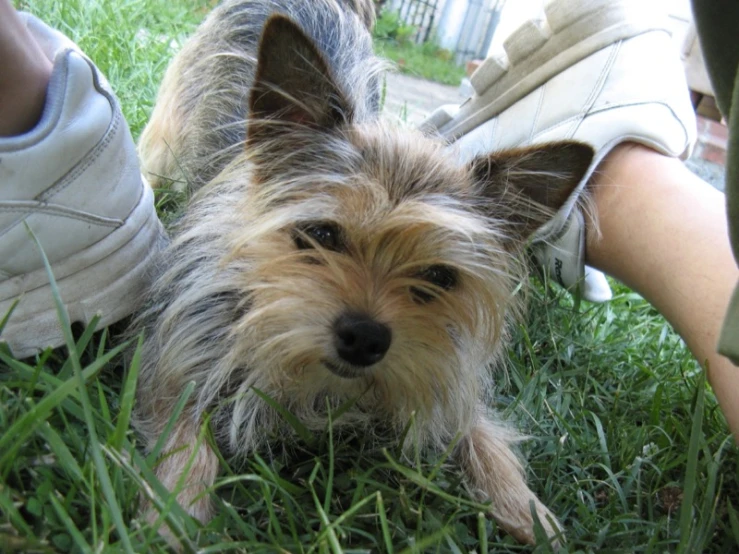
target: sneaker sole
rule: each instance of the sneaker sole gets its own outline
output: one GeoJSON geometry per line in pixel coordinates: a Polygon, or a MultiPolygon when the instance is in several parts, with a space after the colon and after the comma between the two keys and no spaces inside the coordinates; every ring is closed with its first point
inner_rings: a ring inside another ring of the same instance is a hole
{"type": "Polygon", "coordinates": [[[649,31],[662,30],[666,32],[664,18],[656,12],[647,12],[649,6],[634,0],[615,2],[611,0],[553,0],[544,6],[544,18],[526,21],[504,41],[502,52],[487,58],[469,79],[476,94],[458,107],[443,106],[432,113],[420,127],[423,132],[435,132],[452,141],[468,133],[483,123],[493,118],[556,75],[593,53],[617,41],[627,39],[649,31]]]}
{"type": "MultiPolygon", "coordinates": [[[[101,316],[96,327],[101,329],[131,314],[139,305],[149,280],[150,269],[166,237],[155,210],[153,192],[149,186],[143,186],[143,193],[138,203],[123,225],[102,240],[69,258],[52,266],[62,300],[68,312],[70,322],[88,325],[95,316],[101,316]]],[[[53,301],[52,291],[44,267],[30,273],[12,278],[0,284],[0,321],[17,301],[15,308],[0,336],[0,341],[8,345],[12,354],[19,358],[29,357],[48,347],[57,348],[65,343],[64,334],[53,301]]]]}

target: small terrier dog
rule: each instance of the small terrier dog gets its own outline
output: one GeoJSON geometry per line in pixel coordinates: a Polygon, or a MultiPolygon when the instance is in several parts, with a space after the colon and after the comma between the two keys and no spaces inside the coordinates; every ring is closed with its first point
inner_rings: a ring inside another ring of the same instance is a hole
{"type": "Polygon", "coordinates": [[[155,110],[139,144],[143,166],[155,178],[184,179],[194,194],[166,252],[138,325],[146,331],[137,402],[137,425],[149,448],[163,439],[165,456],[155,470],[160,481],[171,490],[185,481],[178,501],[195,517],[206,522],[213,512],[206,491],[214,482],[220,463],[208,442],[195,446],[202,424],[209,418],[218,444],[229,456],[245,456],[263,446],[270,434],[290,440],[289,426],[263,398],[265,394],[296,415],[309,429],[325,429],[328,407],[355,403],[334,425],[402,431],[413,417],[415,438],[427,448],[445,449],[458,438],[453,455],[500,525],[520,541],[535,543],[531,505],[550,538],[560,533],[556,519],[528,487],[512,445],[520,438],[489,410],[493,370],[499,364],[518,305],[514,291],[526,274],[523,251],[529,238],[564,202],[585,173],[594,155],[589,146],[570,141],[489,154],[463,165],[443,142],[415,131],[396,130],[379,119],[383,63],[373,56],[370,32],[375,13],[371,0],[227,0],[212,12],[168,68],[155,110]],[[168,436],[161,438],[183,391],[193,381],[196,389],[168,436]]]}

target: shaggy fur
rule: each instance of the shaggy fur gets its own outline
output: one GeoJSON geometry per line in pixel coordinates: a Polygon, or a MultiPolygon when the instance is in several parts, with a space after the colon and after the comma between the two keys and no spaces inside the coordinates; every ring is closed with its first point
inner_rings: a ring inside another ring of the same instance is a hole
{"type": "Polygon", "coordinates": [[[415,132],[394,130],[379,120],[380,62],[371,54],[371,2],[328,0],[230,0],[214,10],[168,69],[152,119],[141,141],[143,167],[156,178],[185,179],[194,196],[175,231],[139,325],[146,330],[136,415],[138,427],[150,448],[159,440],[186,385],[195,381],[196,391],[165,443],[168,454],[157,468],[158,478],[171,490],[182,480],[181,504],[202,521],[212,516],[207,490],[217,476],[217,458],[209,445],[195,446],[202,423],[210,416],[218,444],[229,456],[247,456],[271,437],[292,441],[289,427],[254,390],[267,394],[315,430],[326,428],[326,407],[357,401],[335,424],[400,432],[413,416],[415,439],[426,447],[444,449],[459,435],[456,456],[480,497],[492,499],[491,510],[502,526],[522,541],[534,542],[531,502],[549,536],[558,534],[556,519],[528,488],[512,445],[519,439],[488,410],[494,375],[508,336],[507,327],[517,308],[514,291],[525,275],[522,253],[527,237],[563,203],[589,166],[593,151],[581,144],[563,143],[494,154],[462,166],[444,144],[415,132]],[[389,346],[369,363],[354,363],[341,353],[341,320],[357,316],[390,334],[389,346]]]}

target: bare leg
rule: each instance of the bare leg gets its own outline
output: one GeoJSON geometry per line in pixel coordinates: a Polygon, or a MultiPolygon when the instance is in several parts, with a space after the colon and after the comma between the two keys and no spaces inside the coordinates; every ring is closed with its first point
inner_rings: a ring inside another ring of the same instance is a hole
{"type": "Polygon", "coordinates": [[[11,136],[30,130],[39,120],[45,103],[46,91],[52,68],[51,63],[28,32],[9,0],[0,0],[0,60],[3,60],[0,72],[0,136],[11,136]]]}
{"type": "Polygon", "coordinates": [[[739,279],[739,271],[733,257],[728,236],[724,196],[692,173],[678,160],[664,156],[648,148],[633,144],[625,144],[615,149],[602,164],[593,190],[602,234],[601,241],[590,236],[587,245],[588,263],[626,283],[656,307],[675,328],[704,368],[735,439],[739,440],[739,369],[716,351],[720,330],[733,289],[739,279]]]}

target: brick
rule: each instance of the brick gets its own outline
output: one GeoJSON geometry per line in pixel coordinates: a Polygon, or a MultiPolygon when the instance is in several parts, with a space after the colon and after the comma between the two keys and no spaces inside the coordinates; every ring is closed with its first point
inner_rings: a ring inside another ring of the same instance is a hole
{"type": "Polygon", "coordinates": [[[699,136],[709,131],[711,120],[708,119],[698,114],[696,114],[697,129],[699,136]]]}
{"type": "Polygon", "coordinates": [[[727,141],[728,139],[728,129],[726,125],[720,122],[709,121],[709,127],[711,135],[720,140],[727,141]]]}
{"type": "Polygon", "coordinates": [[[708,131],[706,134],[706,142],[722,148],[726,151],[726,146],[729,140],[729,134],[727,129],[722,125],[711,120],[711,123],[708,127],[708,131]]]}
{"type": "Polygon", "coordinates": [[[725,167],[726,161],[726,150],[711,144],[704,144],[702,150],[700,154],[701,158],[705,160],[725,167]]]}
{"type": "Polygon", "coordinates": [[[697,121],[698,141],[715,146],[724,150],[727,148],[728,136],[728,130],[724,124],[707,119],[699,116],[697,121]]]}

